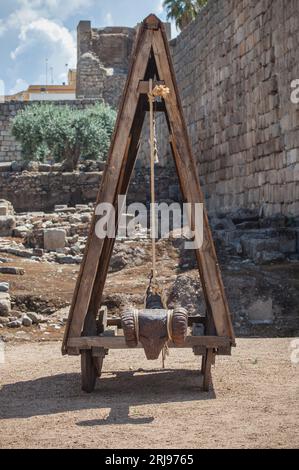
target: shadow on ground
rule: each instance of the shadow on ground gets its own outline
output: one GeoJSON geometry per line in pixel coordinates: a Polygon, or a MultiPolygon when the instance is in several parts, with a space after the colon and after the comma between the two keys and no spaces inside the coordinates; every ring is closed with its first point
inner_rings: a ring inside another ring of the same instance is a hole
{"type": "Polygon", "coordinates": [[[215,398],[213,387],[208,393],[200,390],[202,378],[198,371],[189,370],[154,369],[140,372],[136,371],[124,372],[105,372],[102,377],[98,379],[95,391],[89,394],[82,392],[80,386],[80,374],[62,374],[39,378],[34,380],[13,383],[2,386],[0,393],[1,412],[0,410],[0,419],[25,418],[41,415],[48,415],[70,411],[77,411],[91,409],[110,409],[109,416],[105,419],[98,419],[76,422],[80,426],[92,426],[112,424],[144,424],[153,421],[154,417],[133,417],[129,415],[130,406],[176,402],[205,400],[215,398]]]}

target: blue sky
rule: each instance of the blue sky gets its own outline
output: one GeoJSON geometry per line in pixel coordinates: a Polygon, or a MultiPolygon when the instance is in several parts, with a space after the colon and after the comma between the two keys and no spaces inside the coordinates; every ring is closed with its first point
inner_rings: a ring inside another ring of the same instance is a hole
{"type": "MultiPolygon", "coordinates": [[[[51,80],[50,68],[53,68],[54,83],[61,83],[66,80],[66,64],[71,68],[76,67],[76,30],[79,20],[91,20],[93,27],[99,27],[115,25],[120,26],[134,26],[150,13],[156,13],[161,19],[165,20],[166,16],[162,6],[162,0],[44,0],[0,0],[0,80],[3,80],[5,87],[5,94],[11,94],[24,89],[30,84],[40,84],[45,83],[46,71],[46,57],[48,61],[49,76],[48,84],[51,80]]],[[[172,34],[176,34],[174,26],[172,34]]]]}

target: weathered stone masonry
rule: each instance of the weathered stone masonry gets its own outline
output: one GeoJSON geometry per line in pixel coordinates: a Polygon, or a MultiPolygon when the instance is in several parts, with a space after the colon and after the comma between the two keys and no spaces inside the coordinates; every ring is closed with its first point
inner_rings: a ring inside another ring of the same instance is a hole
{"type": "MultiPolygon", "coordinates": [[[[299,2],[295,0],[210,0],[207,6],[193,23],[176,39],[171,42],[171,49],[189,133],[197,161],[197,165],[209,211],[229,212],[238,207],[263,208],[267,215],[278,213],[298,215],[299,211],[299,105],[292,104],[290,98],[292,80],[299,78],[299,2]]],[[[168,154],[168,146],[162,153],[168,154]]]]}
{"type": "Polygon", "coordinates": [[[136,32],[136,28],[118,27],[109,27],[100,29],[92,28],[90,21],[80,21],[77,30],[77,79],[76,94],[77,98],[90,98],[97,99],[102,98],[114,108],[118,106],[119,99],[125,84],[131,52],[133,47],[136,32]]]}
{"type": "MultiPolygon", "coordinates": [[[[77,81],[76,94],[77,98],[89,98],[98,99],[102,98],[113,107],[117,108],[125,84],[136,34],[137,28],[119,27],[91,28],[91,21],[80,21],[77,30],[77,81]]],[[[170,23],[165,23],[166,31],[169,39],[171,35],[170,23]]]]}
{"type": "MultiPolygon", "coordinates": [[[[83,203],[95,203],[103,172],[96,171],[88,172],[78,172],[64,173],[51,171],[45,172],[24,172],[0,171],[0,199],[5,199],[10,201],[13,205],[16,212],[47,211],[53,211],[55,205],[66,204],[70,206],[83,203]]],[[[137,169],[129,189],[127,201],[128,204],[138,201],[145,204],[149,203],[150,198],[149,191],[149,175],[141,169],[137,169]]],[[[179,193],[175,175],[167,175],[161,168],[157,170],[156,181],[157,197],[158,201],[176,200],[179,193]]]]}

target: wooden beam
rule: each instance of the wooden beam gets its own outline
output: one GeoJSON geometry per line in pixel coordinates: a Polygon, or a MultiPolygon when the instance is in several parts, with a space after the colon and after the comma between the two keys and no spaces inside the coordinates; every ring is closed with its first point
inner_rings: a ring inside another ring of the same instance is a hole
{"type": "MultiPolygon", "coordinates": [[[[145,94],[147,95],[149,93],[150,89],[149,85],[149,81],[141,80],[140,79],[138,86],[138,92],[141,94],[145,94]]],[[[153,88],[157,85],[165,85],[165,82],[163,81],[153,81],[153,88]]]]}
{"type": "MultiPolygon", "coordinates": [[[[107,349],[129,349],[126,344],[124,336],[109,337],[101,336],[97,336],[93,337],[86,337],[70,338],[68,341],[68,347],[82,349],[89,349],[95,347],[101,347],[107,349]]],[[[228,346],[230,342],[229,338],[224,338],[209,336],[187,336],[184,346],[181,347],[186,348],[197,346],[203,346],[207,348],[213,348],[224,347],[228,346]]],[[[169,343],[170,348],[176,347],[173,343],[169,343]]],[[[141,342],[139,343],[137,348],[142,348],[141,342]]]]}
{"type": "Polygon", "coordinates": [[[153,14],[151,14],[146,18],[145,19],[143,23],[144,23],[148,29],[152,29],[156,30],[160,27],[162,23],[161,22],[157,16],[153,14]]]}
{"type": "Polygon", "coordinates": [[[208,348],[202,365],[203,379],[202,387],[204,391],[209,391],[210,386],[211,382],[211,367],[213,363],[215,356],[213,349],[209,348],[208,348]]]}

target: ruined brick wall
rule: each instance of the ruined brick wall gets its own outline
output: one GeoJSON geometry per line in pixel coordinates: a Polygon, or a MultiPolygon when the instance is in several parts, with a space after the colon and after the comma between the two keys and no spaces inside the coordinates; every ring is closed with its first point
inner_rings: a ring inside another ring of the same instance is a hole
{"type": "Polygon", "coordinates": [[[136,28],[120,27],[108,27],[99,29],[91,28],[91,21],[80,21],[77,30],[77,81],[76,94],[77,98],[88,98],[99,99],[104,98],[105,102],[111,105],[112,107],[117,108],[125,83],[128,70],[130,57],[132,50],[136,33],[136,28]]]}
{"type": "MultiPolygon", "coordinates": [[[[226,212],[241,207],[250,208],[263,207],[266,214],[282,213],[295,215],[299,213],[299,105],[291,104],[291,81],[299,78],[299,2],[295,0],[210,0],[198,18],[170,44],[189,134],[197,162],[197,167],[203,187],[208,208],[212,212],[226,212]]],[[[164,137],[162,165],[167,165],[169,150],[163,125],[160,137],[164,137]]]]}
{"type": "MultiPolygon", "coordinates": [[[[18,112],[26,107],[37,103],[36,101],[34,102],[14,102],[0,103],[0,163],[3,162],[17,161],[21,160],[21,148],[19,144],[11,134],[11,122],[18,112]]],[[[76,100],[74,101],[68,100],[62,101],[50,101],[49,103],[59,106],[65,106],[67,105],[77,109],[83,109],[94,104],[97,100],[76,100]]],[[[45,104],[45,101],[41,102],[45,104]]]]}
{"type": "Polygon", "coordinates": [[[0,103],[0,162],[7,162],[21,159],[21,148],[14,138],[11,134],[11,121],[15,116],[19,110],[24,108],[24,103],[20,102],[15,103],[0,103]]]}
{"type": "MultiPolygon", "coordinates": [[[[137,28],[119,27],[92,28],[90,21],[80,21],[77,30],[77,77],[76,96],[80,99],[102,99],[112,107],[117,109],[125,84],[130,62],[130,59],[136,36],[137,28]]],[[[171,30],[170,23],[165,23],[166,33],[170,40],[171,35],[171,30]]]]}

